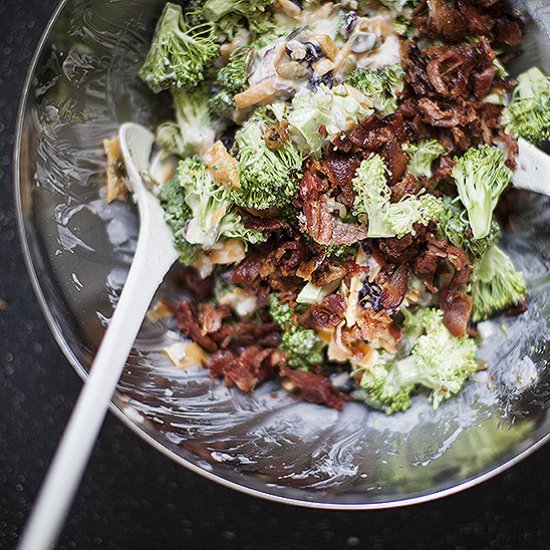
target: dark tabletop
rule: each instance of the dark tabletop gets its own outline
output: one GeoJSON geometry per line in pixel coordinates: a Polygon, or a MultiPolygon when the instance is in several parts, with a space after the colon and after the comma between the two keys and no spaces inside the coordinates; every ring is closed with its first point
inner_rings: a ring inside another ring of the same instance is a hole
{"type": "MultiPolygon", "coordinates": [[[[151,448],[109,414],[62,535],[58,548],[92,549],[96,548],[170,550],[178,548],[288,550],[363,548],[373,549],[492,548],[503,550],[550,548],[550,447],[545,448],[501,476],[458,495],[435,502],[397,510],[369,512],[330,512],[299,509],[262,501],[223,488],[183,469],[151,448]]],[[[57,2],[53,0],[0,0],[0,245],[0,549],[14,547],[81,384],[53,340],[32,291],[19,248],[13,202],[11,160],[16,110],[30,57],[57,2]]]]}

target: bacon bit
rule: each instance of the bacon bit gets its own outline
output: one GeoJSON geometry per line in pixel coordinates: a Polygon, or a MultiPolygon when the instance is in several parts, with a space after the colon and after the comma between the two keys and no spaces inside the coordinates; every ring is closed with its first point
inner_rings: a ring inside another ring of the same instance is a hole
{"type": "Polygon", "coordinates": [[[463,18],[467,27],[468,33],[474,35],[484,35],[489,33],[492,29],[494,25],[494,19],[488,15],[481,14],[477,8],[464,0],[457,0],[457,7],[463,18]]]}
{"type": "Polygon", "coordinates": [[[367,232],[364,228],[354,224],[341,222],[334,217],[330,211],[328,205],[328,199],[325,194],[315,199],[308,200],[304,205],[303,210],[306,220],[304,226],[305,230],[317,243],[328,246],[332,245],[336,246],[353,244],[368,237],[367,232]]]}
{"type": "Polygon", "coordinates": [[[245,258],[233,273],[232,276],[232,282],[238,284],[251,288],[255,288],[257,285],[265,258],[261,251],[257,250],[245,258]]]}
{"type": "Polygon", "coordinates": [[[403,199],[404,197],[417,195],[420,190],[417,178],[413,174],[408,173],[402,178],[398,182],[391,186],[391,193],[390,200],[392,203],[396,203],[403,199]]]}
{"type": "Polygon", "coordinates": [[[312,196],[323,193],[328,190],[328,183],[322,178],[317,169],[317,166],[313,166],[308,169],[300,182],[299,191],[300,198],[305,201],[309,199],[312,196]]]}
{"type": "Polygon", "coordinates": [[[496,20],[494,30],[496,40],[510,46],[517,46],[521,42],[523,35],[523,24],[520,18],[508,15],[503,15],[496,20]]]}
{"type": "Polygon", "coordinates": [[[220,182],[227,190],[238,189],[240,186],[238,171],[238,161],[229,154],[225,146],[221,141],[217,141],[205,154],[203,158],[206,165],[209,169],[215,181],[220,182]]]}
{"type": "Polygon", "coordinates": [[[439,182],[451,176],[453,166],[457,162],[449,155],[445,155],[436,161],[436,166],[433,175],[434,179],[439,182]]]}
{"type": "Polygon", "coordinates": [[[346,302],[341,294],[331,294],[323,299],[322,303],[310,306],[306,313],[301,317],[300,322],[301,325],[317,330],[324,328],[333,328],[337,326],[343,321],[346,308],[346,302]]]}
{"type": "Polygon", "coordinates": [[[210,276],[202,279],[198,270],[193,267],[185,267],[177,272],[177,282],[186,289],[190,291],[199,301],[206,301],[210,299],[213,293],[215,284],[214,278],[210,276]]]}
{"type": "Polygon", "coordinates": [[[340,190],[343,203],[348,206],[352,207],[355,199],[355,192],[352,183],[355,173],[361,161],[355,156],[351,156],[331,149],[326,155],[322,162],[323,169],[334,189],[340,190]]]}
{"type": "Polygon", "coordinates": [[[443,321],[446,327],[453,336],[458,337],[463,337],[467,335],[468,321],[470,317],[472,309],[472,300],[470,296],[464,292],[457,290],[453,287],[451,287],[441,292],[440,296],[439,305],[443,312],[443,321]]]}
{"type": "Polygon", "coordinates": [[[310,372],[294,370],[285,368],[281,370],[281,374],[289,379],[297,388],[300,392],[303,399],[311,403],[322,404],[340,411],[343,407],[346,399],[344,395],[334,387],[331,381],[326,376],[319,374],[310,372]]]}
{"type": "Polygon", "coordinates": [[[401,304],[408,290],[411,274],[410,266],[406,263],[402,263],[391,275],[387,281],[383,284],[381,284],[382,290],[380,295],[381,299],[381,305],[387,309],[395,309],[401,304]]]}
{"type": "Polygon", "coordinates": [[[277,349],[273,348],[262,349],[257,346],[250,346],[240,353],[240,355],[230,351],[219,351],[214,354],[211,359],[205,366],[210,369],[212,377],[224,378],[226,386],[236,385],[242,392],[250,392],[262,382],[275,374],[277,368],[283,368],[285,364],[285,360],[284,353],[277,349]]]}
{"type": "Polygon", "coordinates": [[[397,139],[392,138],[385,146],[382,152],[382,155],[386,162],[390,175],[389,184],[395,184],[404,176],[408,163],[408,156],[403,151],[397,139]]]}
{"type": "Polygon", "coordinates": [[[490,66],[480,73],[476,74],[474,77],[474,95],[480,99],[486,96],[490,91],[493,85],[494,79],[497,73],[498,69],[494,66],[490,66]]]}
{"type": "Polygon", "coordinates": [[[440,36],[450,41],[457,41],[463,39],[467,33],[467,27],[464,19],[460,12],[444,0],[427,0],[428,12],[427,18],[416,17],[416,22],[421,31],[434,38],[440,36]]]}
{"type": "Polygon", "coordinates": [[[475,49],[472,45],[471,47],[464,47],[459,50],[449,49],[428,63],[426,70],[429,79],[434,88],[440,95],[450,98],[457,98],[463,94],[468,84],[470,74],[475,66],[475,49]]]}
{"type": "Polygon", "coordinates": [[[128,196],[128,189],[125,182],[126,173],[118,135],[110,139],[104,139],[102,142],[106,158],[106,164],[107,184],[106,188],[107,192],[106,199],[108,203],[112,202],[116,200],[126,201],[128,196]]]}

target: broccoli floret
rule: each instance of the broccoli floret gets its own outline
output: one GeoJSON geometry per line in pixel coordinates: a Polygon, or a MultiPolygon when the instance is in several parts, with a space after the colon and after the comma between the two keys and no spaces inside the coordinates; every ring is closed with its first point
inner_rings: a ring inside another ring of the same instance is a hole
{"type": "Polygon", "coordinates": [[[209,102],[210,111],[213,116],[228,119],[232,118],[236,108],[234,98],[235,95],[245,90],[248,86],[248,82],[246,77],[245,64],[250,48],[245,46],[235,50],[230,56],[227,65],[221,69],[218,73],[215,89],[215,93],[211,98],[209,102]]]}
{"type": "Polygon", "coordinates": [[[139,73],[141,78],[156,92],[170,88],[189,89],[198,85],[204,78],[204,72],[218,56],[219,48],[215,41],[215,34],[214,27],[210,22],[191,27],[186,22],[183,15],[181,6],[167,2],[157,26],[150,50],[139,73]]]}
{"type": "Polygon", "coordinates": [[[340,86],[330,89],[323,85],[314,93],[298,95],[294,98],[287,116],[289,127],[289,131],[293,139],[304,153],[319,156],[324,143],[331,140],[342,132],[348,132],[362,121],[370,116],[373,112],[369,105],[363,104],[349,94],[345,86],[340,86]],[[325,130],[325,139],[319,132],[322,125],[325,130]]]}
{"type": "Polygon", "coordinates": [[[221,89],[209,99],[208,106],[211,114],[214,116],[229,120],[232,119],[235,109],[235,103],[232,95],[224,89],[221,89]]]}
{"type": "Polygon", "coordinates": [[[246,72],[245,67],[247,58],[250,51],[250,47],[244,46],[238,48],[231,53],[226,66],[219,70],[217,81],[219,85],[230,93],[234,95],[243,91],[248,87],[248,81],[246,77],[246,72]]]}
{"type": "Polygon", "coordinates": [[[391,235],[400,238],[409,233],[414,233],[414,224],[420,224],[426,226],[430,221],[435,220],[440,216],[444,208],[441,200],[430,194],[423,194],[418,196],[405,198],[396,203],[388,204],[384,210],[383,215],[383,220],[391,235]]]}
{"type": "Polygon", "coordinates": [[[471,148],[457,161],[452,170],[452,175],[455,181],[460,198],[467,211],[474,238],[479,239],[489,234],[491,228],[492,216],[495,207],[501,194],[512,178],[512,171],[506,167],[503,152],[496,147],[484,145],[478,148],[471,148]]]}
{"type": "Polygon", "coordinates": [[[184,191],[184,200],[191,213],[183,231],[183,236],[189,243],[198,245],[207,250],[213,247],[221,237],[237,238],[255,244],[266,239],[261,232],[256,231],[245,228],[242,218],[235,210],[229,198],[227,190],[221,185],[215,182],[210,172],[200,157],[191,157],[180,161],[176,176],[177,181],[184,191]]]}
{"type": "Polygon", "coordinates": [[[401,237],[414,231],[413,225],[418,223],[425,225],[439,216],[443,208],[441,200],[427,194],[411,197],[406,197],[397,203],[390,203],[391,190],[387,184],[386,178],[388,171],[381,157],[376,154],[363,161],[358,169],[352,182],[356,195],[354,203],[354,213],[362,223],[368,223],[368,237],[375,238],[401,237]]]}
{"type": "Polygon", "coordinates": [[[156,138],[161,147],[171,153],[184,157],[204,152],[213,145],[215,138],[215,132],[212,125],[208,101],[208,93],[204,87],[199,87],[192,91],[178,90],[172,90],[173,99],[176,116],[176,122],[169,122],[161,124],[158,128],[156,138]]]}
{"type": "Polygon", "coordinates": [[[404,9],[415,7],[419,4],[419,0],[379,0],[382,4],[389,8],[394,9],[397,13],[401,13],[404,9]]]}
{"type": "Polygon", "coordinates": [[[274,4],[275,0],[208,0],[204,3],[202,13],[206,20],[213,22],[218,22],[228,16],[238,16],[243,17],[248,21],[249,27],[256,31],[258,29],[264,31],[271,27],[267,27],[269,19],[268,14],[272,5],[274,4]]]}
{"type": "Polygon", "coordinates": [[[474,264],[480,260],[488,249],[491,246],[497,242],[501,235],[501,231],[497,222],[493,220],[491,226],[489,233],[484,237],[480,239],[475,239],[469,223],[467,213],[464,209],[459,207],[449,200],[444,200],[444,208],[441,214],[438,218],[438,236],[466,252],[474,264]]]}
{"type": "Polygon", "coordinates": [[[302,327],[294,327],[289,331],[283,333],[279,347],[287,356],[288,365],[294,368],[302,370],[308,370],[313,367],[322,364],[324,360],[324,344],[319,338],[313,330],[302,327]]]}
{"type": "Polygon", "coordinates": [[[403,91],[404,85],[404,71],[399,64],[395,64],[382,67],[376,70],[364,69],[357,69],[347,78],[347,83],[363,93],[372,103],[373,107],[384,116],[391,114],[396,110],[398,95],[403,91]]]}
{"type": "Polygon", "coordinates": [[[270,295],[269,310],[270,314],[275,322],[280,326],[283,331],[280,346],[281,351],[287,354],[287,361],[289,366],[303,370],[307,370],[322,363],[324,359],[323,351],[325,346],[314,331],[301,326],[298,326],[293,323],[293,311],[288,304],[282,303],[276,295],[270,295]]]}
{"type": "Polygon", "coordinates": [[[359,167],[352,182],[356,195],[354,202],[354,214],[364,223],[368,223],[368,236],[372,238],[385,237],[391,236],[384,222],[384,210],[389,203],[391,191],[387,183],[388,170],[383,160],[378,154],[374,155],[371,154],[368,159],[364,160],[359,167]]]}
{"type": "Polygon", "coordinates": [[[382,407],[389,413],[407,409],[411,405],[410,396],[418,388],[431,389],[431,399],[435,409],[444,400],[459,392],[465,382],[479,367],[475,357],[476,345],[472,338],[454,338],[443,323],[443,315],[440,310],[421,308],[417,314],[411,314],[405,324],[405,332],[414,341],[410,354],[403,358],[381,361],[364,371],[359,385],[368,392],[368,400],[382,407]]]}
{"type": "Polygon", "coordinates": [[[289,204],[298,188],[303,159],[300,153],[288,139],[283,146],[275,150],[269,149],[263,138],[263,123],[257,119],[251,119],[237,132],[235,137],[238,148],[239,172],[240,187],[233,192],[233,200],[240,206],[263,210],[273,207],[283,207],[289,204]]]}
{"type": "Polygon", "coordinates": [[[518,84],[513,93],[511,102],[503,115],[503,123],[507,131],[515,137],[522,137],[536,145],[542,141],[550,140],[550,79],[543,74],[538,68],[534,67],[518,76],[518,84]]]}
{"type": "Polygon", "coordinates": [[[527,291],[523,275],[515,269],[511,259],[498,246],[494,245],[487,250],[480,262],[474,266],[471,291],[473,305],[472,314],[472,319],[476,322],[484,320],[496,313],[521,303],[526,299],[527,291]]]}
{"type": "Polygon", "coordinates": [[[162,186],[159,195],[160,202],[165,212],[165,219],[172,231],[175,246],[179,253],[179,260],[183,265],[192,265],[200,248],[200,247],[188,242],[185,237],[185,231],[188,223],[192,216],[191,210],[185,201],[185,190],[179,183],[178,179],[174,178],[162,186]]]}
{"type": "Polygon", "coordinates": [[[407,168],[410,173],[417,177],[423,177],[430,178],[432,175],[432,163],[447,151],[436,139],[428,140],[421,140],[416,143],[404,144],[403,149],[407,154],[409,158],[409,162],[407,168]]]}

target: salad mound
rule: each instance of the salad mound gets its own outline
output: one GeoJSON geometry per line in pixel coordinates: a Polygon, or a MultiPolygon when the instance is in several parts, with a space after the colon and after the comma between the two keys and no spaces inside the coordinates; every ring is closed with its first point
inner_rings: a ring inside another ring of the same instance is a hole
{"type": "Polygon", "coordinates": [[[506,12],[502,2],[389,0],[330,3],[283,0],[208,0],[187,5],[166,4],[139,75],[155,93],[171,94],[175,118],[158,126],[156,136],[162,159],[175,162],[171,177],[157,187],[183,266],[182,279],[190,297],[179,303],[165,303],[162,308],[177,319],[179,330],[191,341],[174,360],[201,362],[216,377],[249,393],[266,379],[279,375],[284,389],[299,392],[305,400],[341,409],[348,399],[359,400],[390,413],[407,410],[416,393],[426,393],[435,407],[460,391],[467,379],[484,365],[475,358],[479,341],[475,324],[503,311],[524,312],[527,298],[525,281],[499,244],[501,232],[495,211],[512,178],[520,135],[537,145],[550,137],[550,82],[536,67],[513,80],[504,66],[523,37],[523,23],[517,15],[506,12]]]}

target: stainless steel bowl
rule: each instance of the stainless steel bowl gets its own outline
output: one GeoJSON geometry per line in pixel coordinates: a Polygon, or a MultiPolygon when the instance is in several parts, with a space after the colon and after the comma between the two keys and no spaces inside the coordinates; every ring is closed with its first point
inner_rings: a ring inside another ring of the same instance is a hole
{"type": "MultiPolygon", "coordinates": [[[[531,292],[529,313],[516,318],[499,318],[487,328],[492,332],[481,352],[491,367],[471,381],[460,395],[433,411],[425,398],[417,398],[409,411],[389,417],[356,403],[348,404],[342,413],[305,403],[279,390],[276,382],[269,382],[249,396],[210,380],[205,369],[180,370],[170,364],[161,349],[175,337],[168,322],[145,322],[113,400],[111,410],[146,441],[187,468],[232,488],[276,501],[328,509],[368,509],[398,506],[430,500],[470,487],[506,469],[542,445],[549,438],[550,354],[550,199],[519,193],[511,203],[512,212],[504,244],[525,272],[531,292]]],[[[151,125],[166,116],[167,100],[152,95],[136,76],[163,2],[158,0],[67,0],[58,8],[43,37],[28,76],[19,117],[15,159],[17,205],[22,241],[30,275],[52,332],[75,370],[84,378],[124,280],[135,245],[137,218],[133,204],[106,204],[100,196],[103,179],[102,139],[115,133],[120,123],[131,120],[151,125]]],[[[536,62],[548,67],[550,9],[544,0],[529,3],[529,38],[516,68],[536,62]]],[[[177,273],[172,273],[158,295],[175,297],[177,273]]]]}

